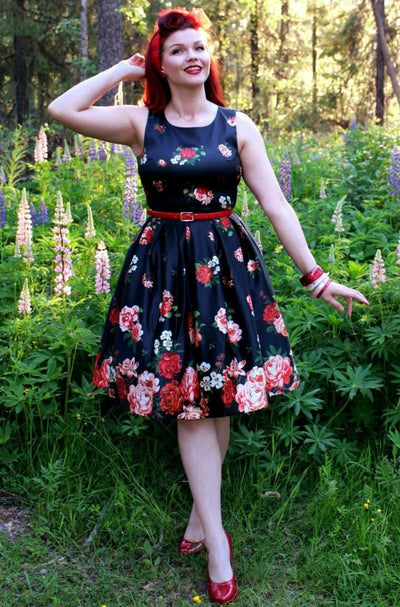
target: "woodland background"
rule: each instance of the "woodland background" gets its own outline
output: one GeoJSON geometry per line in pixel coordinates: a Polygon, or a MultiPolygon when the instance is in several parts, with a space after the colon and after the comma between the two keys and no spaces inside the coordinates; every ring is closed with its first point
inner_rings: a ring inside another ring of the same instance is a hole
{"type": "MultiPolygon", "coordinates": [[[[300,128],[319,130],[338,126],[346,128],[353,118],[362,123],[376,119],[380,125],[399,119],[400,90],[396,75],[400,46],[400,3],[393,0],[362,0],[347,2],[334,0],[204,0],[201,4],[213,23],[216,36],[216,52],[223,65],[222,79],[229,104],[249,112],[259,125],[270,131],[300,128]]],[[[62,2],[51,0],[0,0],[0,123],[9,126],[29,122],[37,125],[47,121],[46,107],[50,100],[74,83],[138,51],[143,51],[149,33],[160,9],[171,6],[170,2],[151,0],[69,0],[62,2]]],[[[137,99],[142,91],[140,85],[133,89],[129,84],[125,98],[127,102],[137,99]]],[[[177,3],[188,7],[198,3],[186,2],[177,3]]]]}

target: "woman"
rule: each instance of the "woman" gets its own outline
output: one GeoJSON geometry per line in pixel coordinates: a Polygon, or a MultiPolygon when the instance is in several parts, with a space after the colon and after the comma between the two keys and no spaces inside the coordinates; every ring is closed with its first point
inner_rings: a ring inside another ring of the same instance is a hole
{"type": "Polygon", "coordinates": [[[229,441],[229,415],[266,408],[269,396],[297,388],[298,379],[281,313],[277,307],[269,277],[256,243],[241,220],[233,212],[238,182],[242,176],[272,224],[282,244],[303,275],[301,280],[314,297],[319,296],[342,312],[344,308],[337,298],[342,297],[347,303],[347,313],[351,316],[353,300],[368,304],[361,293],[334,282],[319,267],[309,249],[295,213],[282,194],[266,154],[262,138],[250,117],[225,107],[215,62],[208,49],[209,23],[203,12],[174,9],[161,12],[144,58],[139,53],[70,89],[50,104],[48,113],[66,126],[85,135],[130,146],[138,159],[139,171],[147,199],[149,217],[129,249],[109,311],[94,374],[94,383],[118,398],[133,413],[161,418],[176,417],[180,453],[193,498],[193,507],[179,549],[182,554],[208,550],[208,586],[210,598],[221,605],[233,602],[239,592],[233,570],[231,540],[222,523],[220,497],[222,465],[229,441]],[[143,106],[94,107],[96,100],[123,80],[138,81],[145,79],[143,106]]]}

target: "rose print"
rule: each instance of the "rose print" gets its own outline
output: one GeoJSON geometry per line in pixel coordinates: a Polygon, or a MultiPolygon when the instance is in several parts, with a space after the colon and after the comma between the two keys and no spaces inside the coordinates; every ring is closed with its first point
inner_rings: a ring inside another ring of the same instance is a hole
{"type": "Polygon", "coordinates": [[[181,385],[180,387],[183,400],[187,402],[193,402],[199,395],[199,382],[197,373],[193,367],[187,367],[181,381],[181,385]]]}
{"type": "Polygon", "coordinates": [[[171,163],[174,164],[184,165],[186,164],[193,165],[201,159],[201,157],[206,155],[206,152],[204,150],[204,146],[188,148],[190,147],[187,147],[184,148],[180,147],[177,148],[174,155],[171,159],[171,163]]]}
{"type": "Polygon", "coordinates": [[[246,381],[245,384],[238,384],[236,395],[236,400],[238,403],[238,407],[240,412],[248,413],[257,410],[262,409],[268,406],[268,402],[265,390],[265,384],[253,381],[246,381]]]}
{"type": "Polygon", "coordinates": [[[172,310],[173,304],[174,299],[172,295],[168,290],[164,290],[163,293],[163,297],[162,301],[159,305],[160,315],[164,317],[168,316],[172,310]]]}
{"type": "Polygon", "coordinates": [[[240,247],[234,251],[234,256],[237,261],[242,262],[244,261],[242,248],[240,247]]]}
{"type": "Polygon", "coordinates": [[[264,364],[264,369],[267,385],[267,390],[270,391],[276,387],[280,392],[283,388],[284,384],[289,384],[291,376],[293,371],[289,357],[282,357],[280,354],[275,356],[271,356],[264,364]]]}
{"type": "Polygon", "coordinates": [[[159,373],[162,377],[166,377],[167,379],[171,379],[181,371],[182,365],[181,357],[177,354],[172,352],[164,352],[162,356],[158,362],[158,369],[159,373]]]}
{"type": "Polygon", "coordinates": [[[191,420],[204,418],[204,413],[202,409],[198,407],[195,407],[191,405],[184,405],[183,408],[183,412],[177,416],[179,418],[177,419],[182,419],[191,420]]]}
{"type": "Polygon", "coordinates": [[[153,409],[153,393],[151,389],[145,385],[139,384],[135,386],[131,385],[128,393],[127,398],[131,412],[143,416],[147,416],[151,414],[153,409]]]}
{"type": "Polygon", "coordinates": [[[225,379],[222,390],[221,398],[225,405],[230,406],[234,400],[236,395],[236,391],[235,384],[231,379],[227,378],[225,378],[225,379]]]}
{"type": "Polygon", "coordinates": [[[179,412],[181,408],[181,393],[179,384],[177,380],[173,380],[161,388],[160,393],[160,406],[163,412],[168,415],[173,415],[179,412]]]}
{"type": "Polygon", "coordinates": [[[276,317],[273,323],[277,332],[278,333],[284,336],[288,336],[288,335],[284,322],[282,315],[280,313],[280,315],[276,317]]]}
{"type": "Polygon", "coordinates": [[[150,226],[146,226],[143,230],[140,237],[139,244],[143,245],[147,245],[150,244],[153,238],[154,234],[154,229],[150,226]]]}
{"type": "Polygon", "coordinates": [[[110,311],[109,318],[109,322],[113,325],[118,324],[119,320],[120,310],[118,307],[113,307],[110,311]]]}
{"type": "Polygon", "coordinates": [[[231,320],[229,320],[227,324],[227,328],[228,338],[230,343],[236,343],[240,341],[242,336],[242,331],[237,323],[236,323],[231,320]]]}
{"type": "Polygon", "coordinates": [[[202,205],[206,205],[210,204],[214,196],[213,192],[205,187],[199,187],[195,189],[193,193],[196,200],[201,201],[202,205]]]}
{"type": "Polygon", "coordinates": [[[228,329],[227,324],[227,318],[226,311],[224,308],[220,308],[214,318],[214,320],[216,324],[218,329],[223,333],[227,333],[228,329]]]}
{"type": "Polygon", "coordinates": [[[196,277],[197,281],[207,286],[210,284],[212,280],[214,275],[213,270],[206,265],[204,264],[198,264],[196,268],[196,277]]]}
{"type": "Polygon", "coordinates": [[[222,155],[223,156],[227,158],[231,157],[233,153],[231,149],[225,144],[220,144],[218,147],[219,150],[222,155]]]}
{"type": "Polygon", "coordinates": [[[124,361],[116,366],[116,372],[128,378],[137,377],[137,373],[136,371],[140,364],[133,358],[132,359],[126,358],[124,361]]]}
{"type": "Polygon", "coordinates": [[[121,331],[125,332],[130,330],[133,328],[139,317],[139,308],[137,305],[131,306],[133,307],[124,306],[121,311],[119,315],[119,324],[121,331]]]}
{"type": "Polygon", "coordinates": [[[100,358],[100,353],[96,359],[94,367],[93,380],[94,385],[100,388],[106,388],[109,386],[110,376],[110,369],[112,361],[112,357],[103,360],[100,367],[98,367],[98,362],[100,358]]]}
{"type": "Polygon", "coordinates": [[[273,303],[266,305],[263,311],[263,320],[266,322],[273,322],[280,314],[280,313],[277,308],[277,304],[278,303],[274,302],[273,303]]]}
{"type": "Polygon", "coordinates": [[[257,261],[253,260],[249,260],[247,264],[247,270],[250,272],[255,272],[259,267],[259,265],[257,261]]]}

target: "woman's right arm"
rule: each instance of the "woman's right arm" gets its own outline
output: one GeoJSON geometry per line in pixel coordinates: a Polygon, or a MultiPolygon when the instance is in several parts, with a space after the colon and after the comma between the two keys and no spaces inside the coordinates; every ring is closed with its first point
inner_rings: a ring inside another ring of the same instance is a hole
{"type": "Polygon", "coordinates": [[[97,106],[93,105],[100,97],[124,80],[137,81],[141,80],[145,77],[144,64],[144,59],[141,55],[137,54],[129,59],[122,61],[108,69],[80,83],[68,90],[49,104],[48,109],[50,116],[67,127],[84,135],[130,146],[140,145],[140,140],[143,130],[143,124],[147,117],[147,108],[129,105],[113,106],[97,106]]]}

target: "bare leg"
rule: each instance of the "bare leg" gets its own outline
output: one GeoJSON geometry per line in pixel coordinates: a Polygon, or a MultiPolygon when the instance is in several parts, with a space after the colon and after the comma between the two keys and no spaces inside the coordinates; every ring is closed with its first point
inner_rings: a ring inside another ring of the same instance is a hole
{"type": "Polygon", "coordinates": [[[223,529],[221,513],[221,468],[226,449],[226,437],[229,432],[229,417],[220,419],[186,420],[178,420],[178,438],[180,451],[183,464],[189,483],[196,508],[197,515],[201,523],[208,551],[208,559],[209,575],[214,582],[223,582],[231,579],[233,574],[230,563],[228,543],[223,529]]]}
{"type": "MultiPolygon", "coordinates": [[[[197,510],[195,502],[193,502],[192,508],[184,535],[185,538],[193,542],[204,540],[205,534],[197,510]]],[[[229,443],[230,433],[230,422],[228,417],[223,418],[215,418],[215,423],[220,451],[222,464],[224,460],[229,443]]]]}

